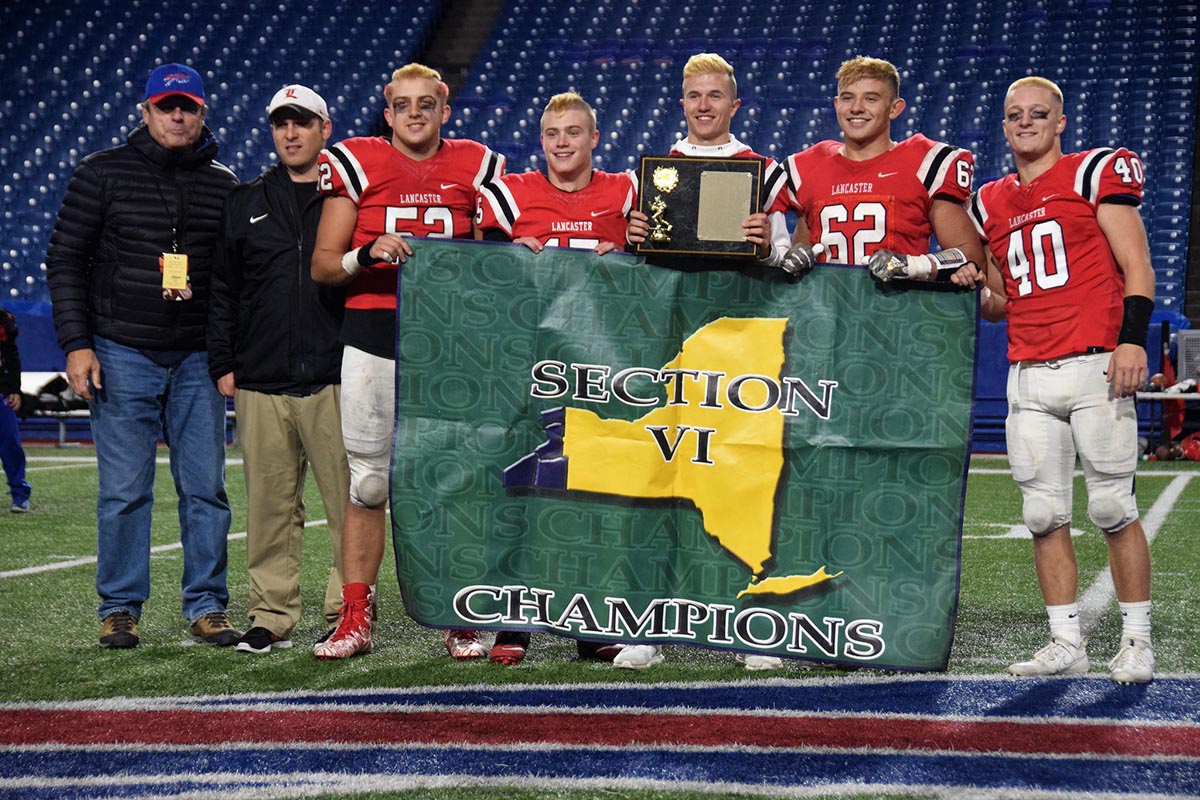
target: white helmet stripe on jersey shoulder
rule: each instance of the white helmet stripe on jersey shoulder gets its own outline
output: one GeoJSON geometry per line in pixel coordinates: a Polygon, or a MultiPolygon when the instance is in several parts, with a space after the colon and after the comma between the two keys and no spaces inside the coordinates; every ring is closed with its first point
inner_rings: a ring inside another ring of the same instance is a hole
{"type": "Polygon", "coordinates": [[[357,204],[361,196],[366,190],[370,184],[366,174],[361,165],[350,150],[340,142],[331,146],[325,151],[329,157],[329,161],[338,173],[351,199],[357,204]]]}
{"type": "Polygon", "coordinates": [[[473,182],[473,187],[478,189],[485,183],[493,181],[503,173],[505,164],[505,157],[485,147],[485,153],[473,182]]]}
{"type": "Polygon", "coordinates": [[[980,199],[980,191],[977,190],[969,195],[966,202],[966,208],[969,216],[977,231],[981,237],[986,237],[985,227],[988,217],[987,211],[980,199]]]}
{"type": "Polygon", "coordinates": [[[786,184],[786,176],[782,167],[773,159],[765,159],[765,169],[762,188],[763,192],[762,210],[767,210],[774,204],[781,191],[783,191],[786,184]]]}
{"type": "Polygon", "coordinates": [[[497,220],[504,231],[511,237],[514,223],[520,212],[515,199],[506,185],[501,180],[496,180],[485,183],[479,187],[479,193],[492,209],[497,220]]]}
{"type": "Polygon", "coordinates": [[[966,151],[943,143],[936,143],[926,155],[917,171],[917,178],[922,181],[927,193],[932,195],[944,182],[947,174],[955,160],[966,151]]]}
{"type": "Polygon", "coordinates": [[[1101,178],[1105,168],[1116,152],[1113,148],[1098,148],[1086,153],[1076,172],[1074,188],[1076,193],[1093,205],[1097,202],[1101,178]]]}

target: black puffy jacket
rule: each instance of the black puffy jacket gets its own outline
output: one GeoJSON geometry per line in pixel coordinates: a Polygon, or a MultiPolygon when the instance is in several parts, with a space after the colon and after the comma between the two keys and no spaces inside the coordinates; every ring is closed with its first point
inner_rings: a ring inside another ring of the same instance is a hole
{"type": "Polygon", "coordinates": [[[238,388],[266,393],[305,396],[340,382],[342,345],[338,339],[345,299],[344,289],[318,285],[311,279],[311,259],[323,202],[316,192],[303,209],[299,209],[286,167],[278,164],[253,181],[236,189],[227,199],[214,266],[208,334],[209,371],[214,380],[232,371],[238,388]]]}
{"type": "Polygon", "coordinates": [[[219,144],[206,126],[194,151],[183,153],[160,146],[141,125],[130,134],[126,144],[89,155],[78,163],[59,212],[45,260],[58,342],[66,352],[91,347],[94,334],[130,347],[152,350],[204,350],[210,275],[224,197],[238,184],[235,174],[215,159],[219,144]],[[179,252],[188,255],[193,298],[180,302],[163,300],[159,258],[165,252],[172,252],[173,230],[178,225],[179,252]]]}

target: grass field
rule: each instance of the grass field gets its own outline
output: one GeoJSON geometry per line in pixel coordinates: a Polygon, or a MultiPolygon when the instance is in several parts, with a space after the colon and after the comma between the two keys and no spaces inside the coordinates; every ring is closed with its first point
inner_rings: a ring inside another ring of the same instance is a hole
{"type": "MultiPolygon", "coordinates": [[[[379,580],[381,613],[375,654],[340,664],[313,660],[307,647],[325,629],[319,605],[329,549],[326,527],[313,524],[306,540],[302,586],[306,606],[293,649],[256,657],[219,648],[191,647],[178,602],[181,571],[174,493],[165,463],[160,465],[154,527],[153,590],[140,625],[142,645],[134,651],[112,652],[99,649],[94,582],[96,469],[89,448],[29,447],[34,513],[4,516],[0,557],[0,593],[6,610],[0,628],[6,641],[21,643],[0,655],[6,680],[0,687],[0,701],[351,687],[518,681],[715,680],[745,676],[728,654],[668,647],[668,664],[642,674],[574,661],[573,643],[548,635],[536,636],[528,659],[516,670],[447,660],[438,633],[413,624],[403,613],[390,554],[379,580]]],[[[995,673],[1040,645],[1046,634],[1044,610],[1036,591],[1029,540],[1019,536],[1020,500],[1003,458],[974,458],[969,480],[964,528],[962,584],[956,637],[949,670],[955,673],[995,673]]],[[[1153,539],[1156,655],[1160,672],[1200,672],[1200,615],[1195,587],[1200,584],[1200,560],[1194,558],[1200,529],[1200,475],[1192,462],[1144,463],[1137,492],[1145,526],[1153,539]]],[[[1087,590],[1106,567],[1103,537],[1087,520],[1080,477],[1075,520],[1082,600],[1096,665],[1114,648],[1120,629],[1115,605],[1101,589],[1087,590]],[[1102,612],[1095,621],[1087,615],[1091,606],[1102,612]]],[[[245,625],[246,583],[244,564],[245,497],[238,450],[230,450],[227,482],[234,513],[229,555],[230,614],[236,625],[245,625]]],[[[323,520],[323,508],[310,478],[307,509],[310,522],[323,520]]]]}
{"type": "MultiPolygon", "coordinates": [[[[5,679],[0,686],[0,702],[458,684],[720,681],[758,678],[735,665],[731,654],[668,646],[666,664],[640,674],[575,660],[573,642],[546,635],[536,635],[529,657],[516,669],[446,659],[439,633],[414,624],[402,611],[390,549],[379,582],[381,613],[375,654],[342,662],[319,662],[308,647],[325,628],[319,605],[330,550],[320,500],[310,479],[307,510],[312,524],[304,552],[304,617],[295,634],[296,648],[260,656],[192,645],[178,604],[181,569],[174,496],[163,449],[156,492],[152,596],[140,624],[142,646],[129,652],[99,649],[94,582],[96,469],[90,448],[28,447],[34,511],[26,516],[5,514],[0,526],[0,592],[5,608],[0,633],[10,645],[0,658],[5,679]]],[[[971,464],[964,527],[962,582],[956,636],[948,671],[959,674],[995,674],[1040,646],[1046,637],[1045,613],[1036,589],[1028,534],[1021,536],[1019,495],[1002,458],[976,457],[971,464]]],[[[1143,523],[1152,539],[1155,648],[1160,675],[1200,673],[1199,560],[1195,556],[1200,527],[1200,472],[1194,463],[1144,463],[1137,484],[1143,523]]],[[[1101,673],[1118,640],[1119,618],[1110,590],[1105,588],[1106,553],[1102,535],[1087,521],[1081,476],[1077,481],[1075,511],[1083,609],[1095,671],[1101,673]]],[[[227,483],[234,512],[229,554],[230,614],[236,625],[246,625],[245,496],[238,450],[230,450],[227,483]]],[[[835,675],[788,666],[784,675],[794,678],[835,675]]],[[[430,789],[387,796],[411,798],[451,795],[430,789]]],[[[615,795],[563,790],[552,795],[571,798],[615,795]]],[[[620,796],[681,798],[693,795],[642,792],[620,796]]],[[[494,794],[456,789],[451,796],[490,797],[494,794]]],[[[545,792],[505,792],[505,797],[545,797],[545,792]]]]}

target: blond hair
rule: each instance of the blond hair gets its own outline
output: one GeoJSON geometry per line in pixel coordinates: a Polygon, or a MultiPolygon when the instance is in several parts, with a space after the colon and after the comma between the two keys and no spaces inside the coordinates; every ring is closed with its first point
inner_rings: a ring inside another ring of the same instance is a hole
{"type": "Polygon", "coordinates": [[[839,90],[860,80],[867,79],[879,80],[889,85],[894,97],[900,97],[900,77],[897,69],[891,62],[881,59],[859,55],[842,63],[836,74],[839,90]]]}
{"type": "Polygon", "coordinates": [[[586,112],[590,119],[592,131],[596,130],[597,124],[596,113],[583,97],[574,92],[570,91],[558,94],[550,98],[544,110],[542,117],[544,122],[545,117],[550,114],[561,116],[570,110],[576,109],[586,112]]]}
{"type": "Polygon", "coordinates": [[[730,81],[732,97],[737,98],[737,84],[732,65],[717,53],[698,53],[689,58],[684,67],[682,75],[683,80],[705,74],[720,74],[726,76],[730,81]]]}
{"type": "Polygon", "coordinates": [[[443,102],[447,101],[449,93],[449,88],[438,71],[422,64],[413,62],[395,70],[391,76],[391,80],[384,88],[385,99],[390,105],[398,81],[413,79],[427,79],[437,83],[436,95],[443,102]]]}
{"type": "Polygon", "coordinates": [[[1047,91],[1051,93],[1057,103],[1058,110],[1061,112],[1064,103],[1063,94],[1059,86],[1054,82],[1046,78],[1039,76],[1027,76],[1018,79],[1011,84],[1008,88],[1005,95],[1006,101],[1008,96],[1012,94],[1014,90],[1027,87],[1039,88],[1047,91]]]}

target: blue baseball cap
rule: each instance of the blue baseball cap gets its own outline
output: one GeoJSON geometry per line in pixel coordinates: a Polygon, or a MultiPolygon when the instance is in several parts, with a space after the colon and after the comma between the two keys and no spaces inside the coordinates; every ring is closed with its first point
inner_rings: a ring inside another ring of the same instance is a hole
{"type": "Polygon", "coordinates": [[[159,66],[152,71],[146,84],[145,101],[153,104],[171,95],[181,95],[189,98],[201,106],[205,105],[203,84],[200,74],[190,67],[179,63],[170,63],[159,66]]]}

